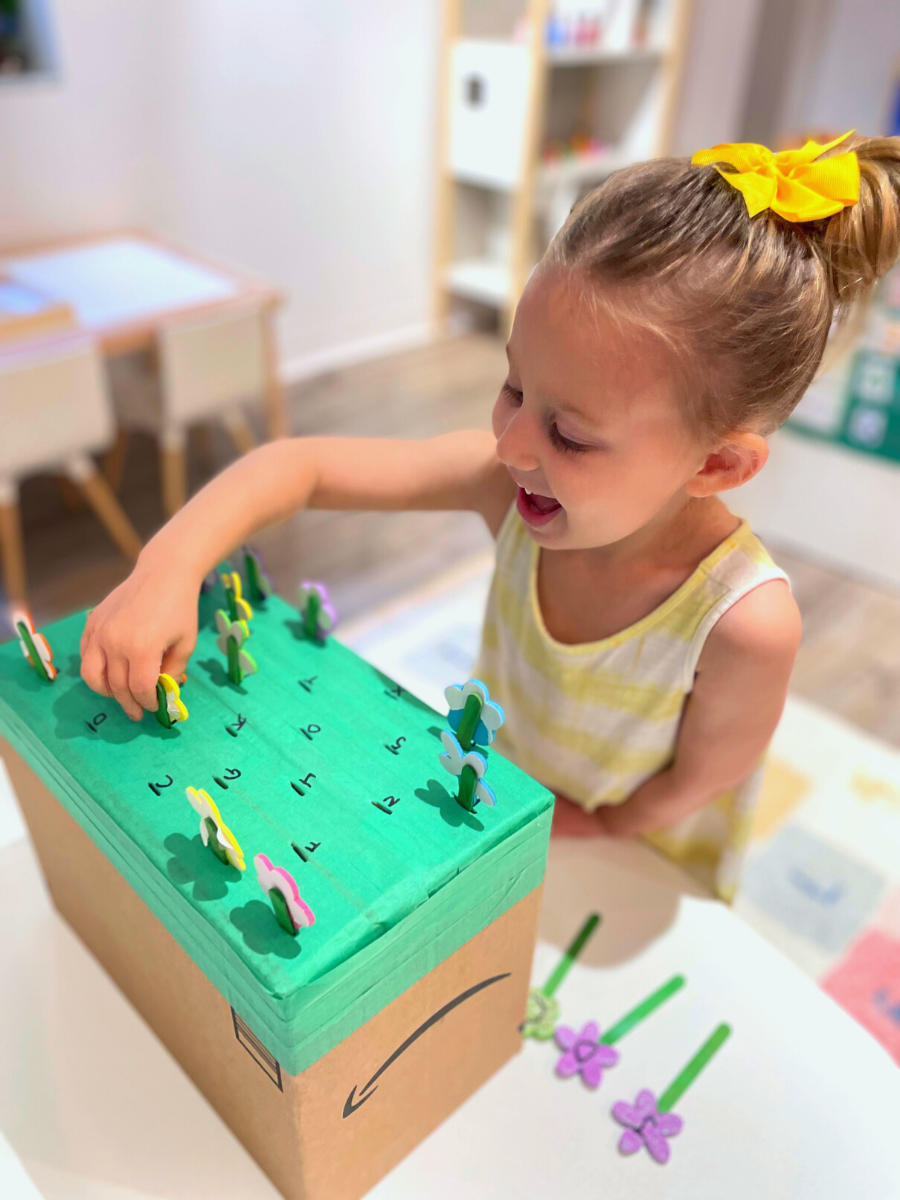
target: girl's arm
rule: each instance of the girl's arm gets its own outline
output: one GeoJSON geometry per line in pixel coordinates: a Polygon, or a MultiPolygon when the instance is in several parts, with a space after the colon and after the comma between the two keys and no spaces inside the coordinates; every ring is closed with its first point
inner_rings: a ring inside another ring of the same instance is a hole
{"type": "Polygon", "coordinates": [[[790,673],[801,639],[800,613],[786,584],[779,580],[758,586],[730,608],[714,626],[700,656],[694,688],[686,704],[672,764],[640,787],[622,805],[601,807],[596,813],[604,832],[616,835],[633,835],[669,825],[714,801],[729,789],[742,783],[756,768],[778,723],[785,701],[790,673]]]}
{"type": "Polygon", "coordinates": [[[464,431],[421,441],[327,438],[288,439],[266,444],[237,461],[203,488],[148,542],[130,576],[89,615],[81,643],[82,677],[95,691],[114,697],[133,720],[140,720],[144,709],[156,708],[156,681],[161,670],[176,676],[183,672],[197,639],[197,596],[203,578],[226,555],[260,529],[304,507],[390,511],[440,509],[479,511],[495,533],[516,491],[508,473],[496,459],[494,435],[486,431],[464,431]]]}

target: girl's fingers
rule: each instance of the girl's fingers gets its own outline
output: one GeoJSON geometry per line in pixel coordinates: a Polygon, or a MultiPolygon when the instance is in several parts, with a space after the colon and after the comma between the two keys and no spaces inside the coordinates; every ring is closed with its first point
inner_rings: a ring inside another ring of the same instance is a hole
{"type": "Polygon", "coordinates": [[[142,718],[144,710],[132,694],[129,688],[128,681],[129,668],[127,659],[121,656],[111,659],[107,658],[107,679],[112,694],[128,717],[134,721],[138,721],[142,718]]]}
{"type": "Polygon", "coordinates": [[[135,662],[129,663],[128,674],[128,690],[144,711],[155,711],[157,707],[157,700],[156,687],[160,669],[154,666],[153,658],[149,658],[139,664],[135,662]]]}
{"type": "Polygon", "coordinates": [[[106,660],[104,655],[96,646],[90,645],[83,655],[81,665],[81,676],[90,689],[106,697],[111,695],[106,676],[106,660]]]}

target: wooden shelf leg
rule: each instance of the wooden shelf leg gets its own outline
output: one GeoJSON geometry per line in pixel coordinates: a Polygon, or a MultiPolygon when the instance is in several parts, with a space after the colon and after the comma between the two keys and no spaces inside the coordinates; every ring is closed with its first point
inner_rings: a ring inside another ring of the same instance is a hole
{"type": "Polygon", "coordinates": [[[187,472],[186,439],[182,430],[169,430],[162,433],[160,440],[160,462],[163,506],[167,517],[171,517],[185,505],[187,498],[187,472]]]}
{"type": "Polygon", "coordinates": [[[18,494],[16,485],[0,485],[0,557],[2,557],[3,580],[8,602],[12,606],[27,605],[25,562],[18,494]]]}
{"type": "Polygon", "coordinates": [[[114,493],[118,495],[121,489],[130,436],[129,431],[120,426],[117,430],[116,439],[113,444],[105,453],[102,460],[102,472],[114,493]]]}
{"type": "Polygon", "coordinates": [[[288,423],[284,392],[280,377],[277,347],[274,326],[274,312],[268,311],[262,315],[266,376],[265,406],[268,438],[274,440],[288,436],[288,423]]]}
{"type": "Polygon", "coordinates": [[[88,459],[79,457],[67,464],[67,474],[80,489],[84,497],[124,555],[132,561],[136,560],[142,548],[141,540],[105,478],[88,459]]]}

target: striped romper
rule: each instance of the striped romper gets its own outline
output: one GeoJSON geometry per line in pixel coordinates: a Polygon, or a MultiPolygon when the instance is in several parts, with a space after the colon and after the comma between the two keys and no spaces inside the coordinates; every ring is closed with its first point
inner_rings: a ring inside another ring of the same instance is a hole
{"type": "MultiPolygon", "coordinates": [[[[787,579],[745,523],[713,550],[681,587],[651,613],[621,632],[592,643],[569,645],[555,641],[545,628],[537,597],[538,549],[513,504],[498,535],[495,571],[488,600],[476,673],[507,713],[495,747],[550,789],[592,811],[600,805],[621,803],[641,784],[672,762],[683,706],[692,689],[697,663],[709,632],[725,611],[752,589],[769,580],[787,579]]],[[[762,774],[762,763],[746,781],[672,827],[647,835],[649,840],[723,898],[733,898],[762,774]]]]}

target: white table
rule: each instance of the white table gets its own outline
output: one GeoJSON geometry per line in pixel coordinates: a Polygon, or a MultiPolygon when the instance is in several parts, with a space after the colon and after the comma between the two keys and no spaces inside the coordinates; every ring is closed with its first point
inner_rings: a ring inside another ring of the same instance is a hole
{"type": "MultiPolygon", "coordinates": [[[[558,992],[567,1024],[594,1017],[606,1026],[676,972],[688,977],[683,990],[620,1043],[622,1059],[597,1092],[554,1076],[553,1045],[529,1041],[519,1055],[370,1193],[374,1200],[572,1200],[607,1197],[617,1200],[846,1200],[851,1196],[885,1200],[900,1196],[895,1150],[900,1074],[885,1052],[794,966],[718,903],[692,894],[677,870],[641,845],[565,841],[553,843],[535,977],[542,982],[588,911],[600,910],[605,920],[558,992]],[[733,1035],[676,1107],[686,1122],[667,1166],[659,1167],[643,1153],[630,1160],[619,1156],[609,1106],[646,1085],[659,1093],[722,1019],[733,1024],[733,1035]]],[[[0,1127],[46,1200],[274,1200],[275,1190],[93,959],[54,913],[9,799],[0,796],[0,911],[0,1028],[0,1127]]],[[[4,1190],[4,1200],[29,1195],[4,1190]]]]}

